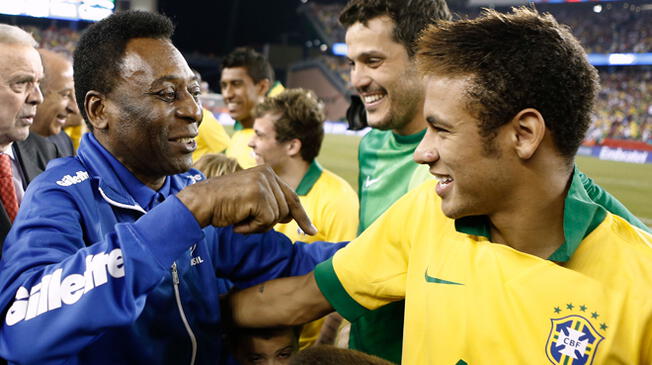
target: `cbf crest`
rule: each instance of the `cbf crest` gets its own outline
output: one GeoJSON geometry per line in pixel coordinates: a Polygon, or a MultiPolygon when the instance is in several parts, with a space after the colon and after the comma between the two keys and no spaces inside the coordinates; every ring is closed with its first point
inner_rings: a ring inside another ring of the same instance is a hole
{"type": "MultiPolygon", "coordinates": [[[[577,311],[573,310],[577,307],[567,303],[564,317],[561,307],[555,307],[554,312],[561,316],[557,318],[551,318],[551,327],[546,346],[546,354],[551,363],[557,365],[591,365],[598,351],[600,343],[606,338],[593,326],[591,319],[597,323],[600,315],[596,312],[587,311],[587,307],[583,305],[579,306],[577,311]]],[[[598,325],[601,331],[606,331],[607,327],[606,323],[602,323],[598,325]]]]}

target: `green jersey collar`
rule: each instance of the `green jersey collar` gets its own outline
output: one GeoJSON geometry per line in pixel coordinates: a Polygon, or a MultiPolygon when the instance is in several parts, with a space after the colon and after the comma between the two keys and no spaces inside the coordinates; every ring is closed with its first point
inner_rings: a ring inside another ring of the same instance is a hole
{"type": "Polygon", "coordinates": [[[321,175],[323,171],[322,167],[318,163],[315,159],[310,165],[307,171],[295,191],[299,196],[303,196],[307,195],[321,175]]]}
{"type": "MultiPolygon", "coordinates": [[[[606,215],[605,209],[592,201],[584,187],[580,177],[579,171],[575,168],[572,175],[570,187],[565,200],[563,224],[564,229],[565,241],[548,259],[552,261],[561,262],[565,262],[569,260],[583,239],[595,229],[604,219],[606,215]]],[[[490,238],[490,229],[488,220],[486,216],[473,216],[461,218],[455,221],[456,230],[463,233],[490,238]]]]}
{"type": "Polygon", "coordinates": [[[235,131],[239,131],[244,129],[244,127],[240,122],[236,120],[234,123],[233,130],[235,131]]]}
{"type": "Polygon", "coordinates": [[[409,135],[402,135],[392,132],[392,134],[397,143],[402,144],[412,144],[417,143],[421,141],[425,135],[426,131],[426,129],[423,130],[417,133],[409,135]]]}

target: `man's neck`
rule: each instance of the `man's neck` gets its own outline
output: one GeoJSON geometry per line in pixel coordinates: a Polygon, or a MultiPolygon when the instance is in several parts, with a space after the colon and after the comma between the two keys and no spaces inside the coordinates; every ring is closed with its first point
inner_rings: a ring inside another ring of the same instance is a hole
{"type": "Polygon", "coordinates": [[[34,123],[30,128],[30,132],[35,133],[43,137],[48,137],[52,135],[48,129],[46,128],[39,128],[37,125],[36,128],[34,123]]]}
{"type": "Polygon", "coordinates": [[[426,128],[427,124],[423,115],[423,111],[419,111],[412,119],[412,120],[401,127],[391,130],[396,134],[403,136],[413,135],[420,132],[426,128]]]}
{"type": "Polygon", "coordinates": [[[547,179],[541,175],[531,177],[541,181],[528,183],[519,191],[514,191],[509,200],[512,204],[489,216],[491,227],[491,238],[493,242],[505,244],[517,250],[546,259],[556,251],[565,241],[564,228],[563,224],[565,200],[572,176],[572,171],[564,176],[557,175],[547,179]]]}
{"type": "Polygon", "coordinates": [[[299,157],[290,159],[286,164],[285,163],[282,167],[278,167],[275,171],[281,179],[285,182],[291,187],[293,191],[297,191],[296,190],[311,165],[299,157]]]}

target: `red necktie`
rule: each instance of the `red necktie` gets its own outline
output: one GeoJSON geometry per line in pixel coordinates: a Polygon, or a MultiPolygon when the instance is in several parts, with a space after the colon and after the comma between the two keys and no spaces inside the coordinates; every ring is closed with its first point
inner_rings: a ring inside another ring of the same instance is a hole
{"type": "Polygon", "coordinates": [[[2,153],[0,156],[0,198],[5,209],[10,218],[11,222],[13,222],[18,211],[18,206],[12,171],[11,161],[9,155],[2,153]]]}

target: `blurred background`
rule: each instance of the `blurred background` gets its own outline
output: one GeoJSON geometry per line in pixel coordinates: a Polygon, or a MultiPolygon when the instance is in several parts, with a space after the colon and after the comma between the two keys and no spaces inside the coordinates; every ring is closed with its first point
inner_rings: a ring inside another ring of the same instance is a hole
{"type": "MultiPolygon", "coordinates": [[[[207,94],[203,97],[204,103],[225,125],[232,122],[224,112],[219,89],[220,59],[238,46],[250,46],[267,56],[274,67],[277,79],[287,87],[302,87],[314,90],[326,105],[328,137],[320,157],[322,163],[347,179],[355,188],[357,175],[356,153],[360,132],[346,131],[345,113],[354,90],[350,88],[343,29],[336,19],[346,0],[220,0],[216,1],[176,0],[0,0],[0,22],[21,26],[32,32],[43,47],[71,53],[81,32],[91,23],[121,9],[141,9],[161,12],[171,17],[178,27],[173,40],[193,68],[199,71],[206,82],[207,94]]],[[[555,1],[535,2],[536,9],[552,13],[562,23],[567,24],[585,47],[590,61],[600,72],[602,87],[590,130],[579,154],[578,163],[583,170],[620,199],[648,225],[652,225],[652,1],[555,1]]],[[[526,3],[521,1],[497,0],[451,0],[447,3],[457,17],[475,17],[484,6],[506,11],[511,6],[526,3]]]]}

